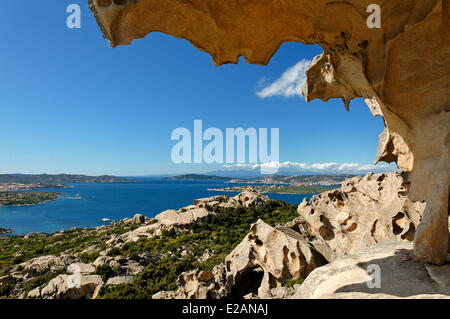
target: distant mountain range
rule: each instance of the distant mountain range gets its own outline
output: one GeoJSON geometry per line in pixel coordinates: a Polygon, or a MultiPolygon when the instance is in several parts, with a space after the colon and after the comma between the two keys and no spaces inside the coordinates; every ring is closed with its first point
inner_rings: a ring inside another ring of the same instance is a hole
{"type": "Polygon", "coordinates": [[[65,183],[105,183],[128,182],[137,182],[137,179],[132,179],[113,176],[108,175],[96,176],[77,175],[65,174],[52,175],[44,174],[33,175],[21,174],[0,174],[0,183],[25,183],[23,184],[32,183],[40,184],[65,183]]]}
{"type": "Polygon", "coordinates": [[[232,178],[227,177],[212,175],[192,174],[185,174],[183,175],[173,176],[169,177],[165,177],[164,179],[173,180],[229,180],[232,178]]]}
{"type": "Polygon", "coordinates": [[[323,186],[338,185],[344,180],[357,176],[352,174],[320,175],[315,174],[311,175],[300,175],[298,174],[293,176],[279,175],[272,175],[261,178],[247,178],[239,179],[222,176],[201,174],[185,174],[171,177],[165,177],[162,179],[173,180],[226,180],[230,183],[247,184],[272,184],[270,185],[281,184],[295,186],[306,186],[319,185],[323,186]]]}
{"type": "Polygon", "coordinates": [[[285,170],[279,170],[277,174],[271,175],[263,174],[258,170],[243,169],[239,170],[229,170],[226,169],[222,170],[218,170],[205,173],[203,174],[208,175],[223,176],[227,177],[243,179],[257,179],[264,178],[270,176],[309,176],[307,175],[314,176],[334,176],[345,175],[352,176],[359,175],[363,175],[366,173],[362,173],[342,172],[337,173],[331,172],[324,172],[304,171],[304,172],[285,170]]]}
{"type": "Polygon", "coordinates": [[[347,179],[357,176],[350,174],[323,175],[297,175],[292,176],[278,175],[272,175],[261,178],[249,180],[247,179],[233,179],[228,182],[233,183],[261,184],[284,184],[294,186],[304,186],[321,185],[325,186],[336,185],[347,179]]]}

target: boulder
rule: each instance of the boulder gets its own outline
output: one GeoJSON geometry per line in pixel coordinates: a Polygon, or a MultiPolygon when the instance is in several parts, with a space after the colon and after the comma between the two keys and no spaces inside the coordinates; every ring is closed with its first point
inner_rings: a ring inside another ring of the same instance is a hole
{"type": "Polygon", "coordinates": [[[283,232],[283,229],[276,229],[265,223],[261,220],[259,220],[251,226],[250,232],[243,240],[225,259],[225,261],[228,283],[232,288],[231,295],[234,297],[241,297],[250,293],[256,294],[260,297],[269,297],[271,289],[281,286],[286,282],[293,279],[304,278],[315,268],[327,263],[327,260],[307,242],[293,232],[283,232]]]}
{"type": "Polygon", "coordinates": [[[187,210],[167,210],[155,216],[157,220],[164,229],[170,229],[174,227],[182,228],[197,222],[201,222],[215,213],[205,208],[194,208],[187,210]]]}
{"type": "Polygon", "coordinates": [[[43,256],[31,259],[18,265],[20,269],[26,270],[29,276],[33,276],[40,273],[49,271],[54,272],[62,271],[66,269],[69,265],[80,261],[79,257],[71,255],[67,255],[55,256],[49,255],[47,256],[43,256]]]}
{"type": "Polygon", "coordinates": [[[73,274],[80,273],[85,275],[94,273],[95,271],[96,270],[94,265],[90,263],[73,263],[68,266],[66,271],[68,272],[66,273],[73,274]]]}
{"type": "Polygon", "coordinates": [[[138,224],[136,225],[142,224],[146,221],[146,217],[144,215],[140,214],[135,214],[133,218],[132,219],[132,223],[134,224],[138,224]]]}
{"type": "Polygon", "coordinates": [[[177,282],[179,288],[175,291],[161,291],[154,295],[153,299],[185,299],[226,298],[224,297],[239,298],[250,297],[267,298],[272,297],[272,291],[279,297],[283,292],[289,293],[285,289],[273,290],[275,288],[280,287],[289,280],[307,276],[314,268],[327,263],[326,259],[310,245],[302,239],[300,235],[289,229],[276,229],[260,220],[251,226],[250,232],[236,248],[225,258],[225,262],[214,267],[213,272],[194,270],[182,273],[177,282]]]}
{"type": "Polygon", "coordinates": [[[153,295],[151,299],[212,299],[225,298],[228,292],[223,268],[224,267],[218,266],[212,272],[208,271],[193,270],[182,273],[177,280],[177,284],[179,288],[175,291],[161,291],[153,295]]]}
{"type": "Polygon", "coordinates": [[[369,173],[362,177],[357,177],[344,181],[339,189],[328,191],[312,197],[310,201],[306,199],[299,205],[298,211],[302,218],[288,225],[293,228],[297,227],[299,231],[320,239],[330,247],[332,252],[326,253],[328,261],[349,253],[353,253],[381,241],[386,240],[412,241],[426,204],[412,201],[407,197],[409,185],[401,173],[383,173],[377,174],[369,173]]]}
{"type": "Polygon", "coordinates": [[[233,199],[239,203],[241,205],[245,207],[258,207],[262,205],[267,201],[270,200],[268,196],[256,191],[250,187],[246,187],[241,193],[233,197],[233,199]]]}
{"type": "Polygon", "coordinates": [[[178,232],[186,231],[192,223],[198,223],[206,221],[214,215],[216,207],[229,208],[233,208],[238,206],[253,207],[257,207],[261,205],[269,199],[266,195],[255,191],[251,188],[247,188],[242,192],[234,197],[230,197],[225,195],[219,195],[206,198],[202,198],[194,200],[193,204],[176,210],[172,209],[166,210],[157,215],[151,220],[145,219],[142,226],[119,236],[113,237],[108,241],[108,245],[115,245],[119,243],[130,241],[136,241],[142,238],[149,238],[156,234],[159,235],[164,230],[169,230],[174,229],[178,232]]]}
{"type": "Polygon", "coordinates": [[[38,287],[34,289],[30,291],[29,291],[26,297],[28,298],[26,299],[39,299],[41,298],[40,287],[38,287]]]}
{"type": "MultiPolygon", "coordinates": [[[[441,298],[450,296],[450,286],[447,281],[436,278],[448,278],[450,264],[439,266],[430,271],[429,266],[413,255],[413,244],[409,242],[384,241],[364,249],[357,253],[341,257],[329,264],[315,269],[301,285],[297,286],[293,298],[386,298],[441,298]],[[374,276],[379,275],[379,282],[374,276]]],[[[450,254],[448,260],[450,263],[450,254]]]]}
{"type": "Polygon", "coordinates": [[[133,279],[133,277],[131,276],[117,276],[115,277],[109,278],[106,283],[106,286],[110,286],[122,284],[128,283],[132,281],[133,279]]]}
{"type": "Polygon", "coordinates": [[[104,265],[109,264],[109,262],[113,260],[113,257],[107,256],[99,256],[93,263],[94,267],[100,267],[104,265]]]}
{"type": "Polygon", "coordinates": [[[41,290],[41,294],[42,298],[47,299],[91,299],[94,293],[99,286],[103,285],[103,281],[99,275],[81,275],[77,278],[64,274],[62,274],[53,279],[41,290]]]}
{"type": "Polygon", "coordinates": [[[286,299],[290,297],[294,294],[295,291],[294,288],[284,287],[280,286],[282,287],[277,287],[270,290],[270,294],[272,299],[286,299]]]}

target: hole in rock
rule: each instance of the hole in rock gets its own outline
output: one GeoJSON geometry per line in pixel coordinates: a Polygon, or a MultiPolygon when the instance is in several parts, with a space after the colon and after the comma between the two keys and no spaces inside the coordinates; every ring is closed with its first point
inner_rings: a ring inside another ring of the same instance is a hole
{"type": "Polygon", "coordinates": [[[404,222],[405,214],[401,212],[399,212],[393,219],[392,221],[393,231],[394,234],[397,235],[401,234],[404,228],[404,222]]]}
{"type": "Polygon", "coordinates": [[[242,298],[246,295],[250,293],[258,294],[258,289],[261,285],[264,274],[262,267],[256,266],[258,267],[249,268],[245,269],[243,273],[237,274],[235,279],[235,283],[231,290],[231,298],[242,298]]]}

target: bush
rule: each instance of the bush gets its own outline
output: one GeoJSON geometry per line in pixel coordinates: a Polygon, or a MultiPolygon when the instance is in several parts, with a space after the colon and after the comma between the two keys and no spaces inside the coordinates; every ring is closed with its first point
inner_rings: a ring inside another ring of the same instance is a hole
{"type": "Polygon", "coordinates": [[[87,252],[79,254],[79,256],[81,260],[83,263],[88,263],[93,262],[99,257],[99,253],[98,251],[94,251],[92,252],[87,252]]]}
{"type": "Polygon", "coordinates": [[[106,282],[109,278],[114,277],[120,275],[122,273],[120,269],[115,269],[108,265],[102,265],[96,268],[96,274],[101,276],[103,281],[106,282]]]}

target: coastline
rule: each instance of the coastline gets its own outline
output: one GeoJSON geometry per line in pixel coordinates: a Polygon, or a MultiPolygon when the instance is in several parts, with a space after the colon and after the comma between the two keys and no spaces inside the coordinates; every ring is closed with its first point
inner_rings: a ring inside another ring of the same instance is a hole
{"type": "MultiPolygon", "coordinates": [[[[11,204],[4,204],[0,202],[0,209],[4,207],[13,207],[32,206],[42,204],[56,200],[60,198],[62,194],[63,193],[50,192],[49,191],[47,195],[52,197],[38,202],[31,203],[11,204]]],[[[34,192],[31,194],[35,194],[40,192],[34,192]]],[[[48,192],[45,192],[42,193],[47,193],[48,192]]]]}
{"type": "Polygon", "coordinates": [[[13,232],[14,232],[14,230],[6,228],[1,228],[0,226],[0,236],[9,234],[13,232]]]}

